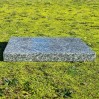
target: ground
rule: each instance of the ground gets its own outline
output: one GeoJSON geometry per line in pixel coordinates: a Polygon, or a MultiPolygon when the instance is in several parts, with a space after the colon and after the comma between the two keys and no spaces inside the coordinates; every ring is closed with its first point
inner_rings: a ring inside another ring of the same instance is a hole
{"type": "Polygon", "coordinates": [[[0,99],[66,99],[64,98],[71,99],[99,99],[99,1],[97,0],[43,0],[0,0],[0,99]],[[51,37],[78,37],[82,39],[85,43],[95,51],[97,56],[95,60],[91,62],[3,62],[3,56],[2,58],[3,51],[5,47],[11,36],[34,37],[42,36],[51,37]]]}

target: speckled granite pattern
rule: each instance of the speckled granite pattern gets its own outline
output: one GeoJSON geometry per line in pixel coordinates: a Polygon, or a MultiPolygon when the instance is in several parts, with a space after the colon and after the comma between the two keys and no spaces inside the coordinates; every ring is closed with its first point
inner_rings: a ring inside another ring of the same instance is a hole
{"type": "Polygon", "coordinates": [[[29,37],[12,37],[8,43],[7,47],[5,49],[3,54],[4,60],[5,61],[75,61],[73,62],[80,61],[91,61],[95,59],[96,57],[96,55],[94,51],[92,51],[92,49],[87,46],[81,39],[77,38],[55,38],[41,37],[37,37],[33,38],[29,37]]]}

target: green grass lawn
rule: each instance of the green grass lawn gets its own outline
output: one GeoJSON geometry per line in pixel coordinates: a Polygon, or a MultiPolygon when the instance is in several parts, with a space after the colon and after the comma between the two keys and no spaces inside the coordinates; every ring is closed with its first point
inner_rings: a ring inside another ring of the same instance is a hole
{"type": "Polygon", "coordinates": [[[99,0],[0,0],[0,99],[99,99],[99,0]],[[97,59],[92,62],[74,62],[76,63],[70,62],[3,62],[3,56],[2,58],[3,51],[7,43],[11,36],[34,37],[42,36],[49,37],[78,37],[80,38],[95,51],[97,56],[96,58],[97,59]]]}

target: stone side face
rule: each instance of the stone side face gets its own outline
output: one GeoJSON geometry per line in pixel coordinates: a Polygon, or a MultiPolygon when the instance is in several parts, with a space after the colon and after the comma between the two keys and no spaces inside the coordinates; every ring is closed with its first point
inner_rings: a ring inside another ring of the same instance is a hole
{"type": "Polygon", "coordinates": [[[3,58],[4,56],[4,61],[42,61],[40,62],[45,61],[74,61],[72,62],[81,61],[93,61],[96,57],[96,56],[95,52],[84,43],[81,39],[77,38],[56,38],[40,37],[32,38],[28,37],[28,38],[23,37],[25,38],[19,37],[12,37],[8,43],[8,44],[5,50],[4,49],[3,58]]]}

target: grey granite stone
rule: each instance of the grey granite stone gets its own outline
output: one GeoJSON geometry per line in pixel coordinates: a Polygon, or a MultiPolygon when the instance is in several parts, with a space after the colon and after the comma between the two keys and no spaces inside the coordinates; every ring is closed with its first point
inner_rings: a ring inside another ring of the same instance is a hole
{"type": "Polygon", "coordinates": [[[73,62],[80,61],[91,61],[95,59],[96,55],[94,51],[92,51],[92,49],[87,46],[81,39],[77,38],[55,38],[41,37],[37,37],[33,38],[29,37],[12,37],[8,43],[7,47],[5,49],[3,54],[4,60],[5,61],[75,61],[73,62]]]}

